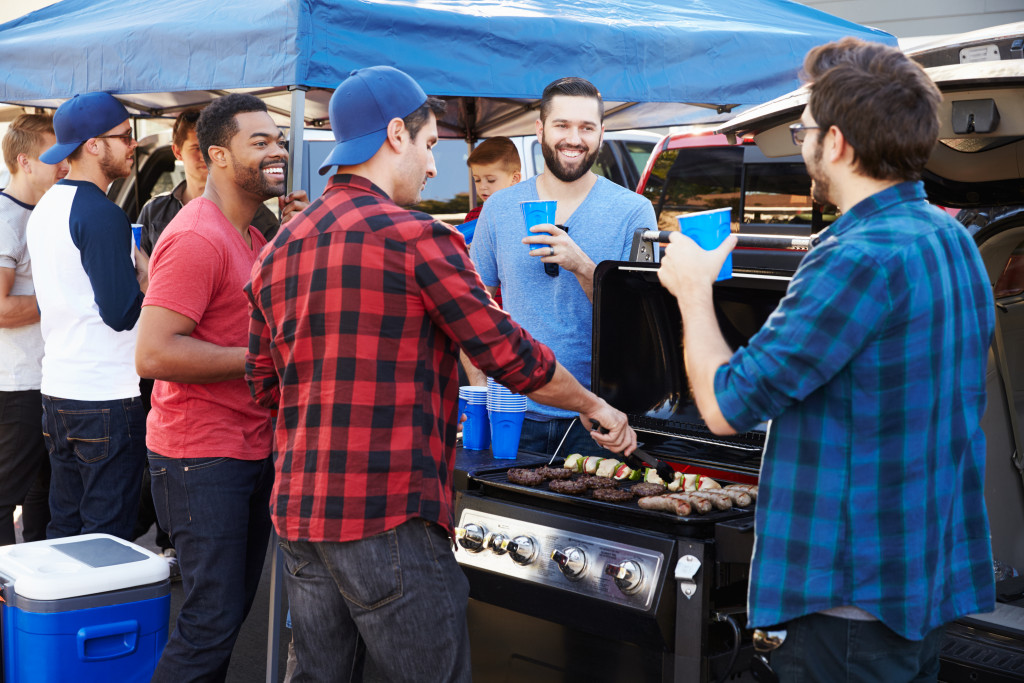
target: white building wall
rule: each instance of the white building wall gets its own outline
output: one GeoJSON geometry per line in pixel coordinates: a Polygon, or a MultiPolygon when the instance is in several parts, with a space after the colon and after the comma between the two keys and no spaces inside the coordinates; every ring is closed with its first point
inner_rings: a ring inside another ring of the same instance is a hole
{"type": "Polygon", "coordinates": [[[1024,0],[801,0],[801,3],[858,23],[878,28],[903,38],[932,35],[954,34],[1012,22],[1024,21],[1024,0]]]}

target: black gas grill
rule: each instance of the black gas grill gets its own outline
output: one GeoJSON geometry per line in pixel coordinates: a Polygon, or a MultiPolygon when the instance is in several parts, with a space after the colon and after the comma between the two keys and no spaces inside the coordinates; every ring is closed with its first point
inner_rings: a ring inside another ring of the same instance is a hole
{"type": "MultiPolygon", "coordinates": [[[[549,459],[526,453],[505,465],[470,466],[473,456],[462,453],[456,510],[460,550],[455,554],[471,582],[470,625],[475,681],[665,681],[688,682],[724,680],[746,670],[750,657],[749,637],[744,637],[746,587],[753,544],[753,506],[681,517],[638,507],[636,500],[614,503],[509,482],[507,468],[545,465],[549,459]]],[[[605,262],[595,272],[593,387],[596,393],[627,414],[646,450],[679,470],[711,476],[721,483],[755,483],[769,425],[746,434],[720,438],[707,430],[692,402],[682,363],[680,318],[676,301],[659,285],[655,264],[605,262]]],[[[764,323],[784,293],[787,275],[759,273],[715,284],[715,301],[720,324],[733,347],[744,344],[764,323]]]]}

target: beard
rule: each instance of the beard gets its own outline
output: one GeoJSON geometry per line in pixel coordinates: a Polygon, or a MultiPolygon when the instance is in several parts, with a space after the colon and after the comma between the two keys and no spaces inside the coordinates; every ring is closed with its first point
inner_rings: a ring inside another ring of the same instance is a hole
{"type": "Polygon", "coordinates": [[[109,140],[104,140],[105,150],[99,160],[99,166],[102,173],[111,181],[129,176],[131,172],[131,168],[133,161],[123,156],[116,155],[112,150],[109,140]]]}
{"type": "Polygon", "coordinates": [[[277,160],[266,160],[260,163],[258,167],[240,166],[232,156],[232,167],[234,174],[234,181],[239,188],[256,196],[262,201],[285,194],[285,176],[282,175],[280,181],[273,180],[262,172],[263,168],[281,162],[277,160]]]}
{"type": "Polygon", "coordinates": [[[577,160],[577,165],[571,167],[566,165],[559,157],[556,147],[546,143],[542,132],[540,141],[543,155],[547,169],[559,180],[566,183],[574,182],[585,175],[591,168],[595,162],[601,149],[591,150],[584,145],[575,146],[562,144],[557,149],[572,149],[579,150],[583,153],[577,160]]]}
{"type": "Polygon", "coordinates": [[[807,164],[807,170],[811,180],[811,195],[812,201],[822,206],[832,204],[833,202],[830,196],[831,188],[831,183],[829,178],[825,174],[820,171],[822,165],[823,151],[823,145],[820,139],[812,154],[813,164],[807,164]]]}

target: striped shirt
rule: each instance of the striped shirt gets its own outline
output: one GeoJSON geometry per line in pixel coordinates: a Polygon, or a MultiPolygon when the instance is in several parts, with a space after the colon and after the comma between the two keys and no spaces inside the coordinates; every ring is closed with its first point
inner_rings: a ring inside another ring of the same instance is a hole
{"type": "Polygon", "coordinates": [[[769,626],[832,607],[850,605],[866,610],[906,639],[920,640],[931,630],[962,615],[994,608],[994,586],[988,521],[983,497],[985,438],[979,424],[985,408],[985,371],[994,325],[994,301],[978,250],[966,230],[941,210],[927,204],[921,183],[901,183],[863,200],[834,223],[811,250],[792,279],[787,295],[762,329],[715,376],[715,392],[724,416],[740,432],[773,417],[772,437],[762,464],[748,607],[750,626],[769,626]]]}
{"type": "Polygon", "coordinates": [[[463,237],[452,227],[395,205],[379,187],[356,175],[336,175],[322,196],[284,227],[256,261],[250,286],[250,330],[247,378],[256,401],[267,407],[280,406],[274,437],[275,483],[271,503],[276,530],[285,539],[319,542],[356,540],[381,533],[417,516],[451,529],[458,379],[456,366],[460,347],[479,368],[518,393],[531,392],[550,382],[555,369],[554,354],[511,320],[490,298],[470,261],[463,237]]]}

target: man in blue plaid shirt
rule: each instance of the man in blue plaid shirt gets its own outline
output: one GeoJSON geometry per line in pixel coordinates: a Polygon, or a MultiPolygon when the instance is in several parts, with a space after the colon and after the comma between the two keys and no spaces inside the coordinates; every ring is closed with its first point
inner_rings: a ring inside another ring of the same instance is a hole
{"type": "Polygon", "coordinates": [[[979,423],[985,407],[985,370],[994,323],[994,303],[980,256],[967,231],[944,212],[928,204],[919,178],[937,138],[940,94],[924,72],[895,48],[846,39],[811,50],[803,66],[811,81],[809,104],[791,131],[808,167],[815,202],[837,204],[843,215],[815,239],[777,310],[747,346],[733,353],[719,333],[713,309],[711,284],[736,240],[732,236],[717,250],[706,253],[682,235],[674,235],[658,275],[680,302],[686,336],[684,355],[691,386],[705,422],[718,434],[740,433],[769,418],[775,421],[762,466],[748,604],[750,627],[786,629],[786,639],[771,655],[771,665],[783,681],[936,681],[942,625],[964,614],[994,609],[994,585],[988,522],[983,496],[985,441],[979,423]]]}

